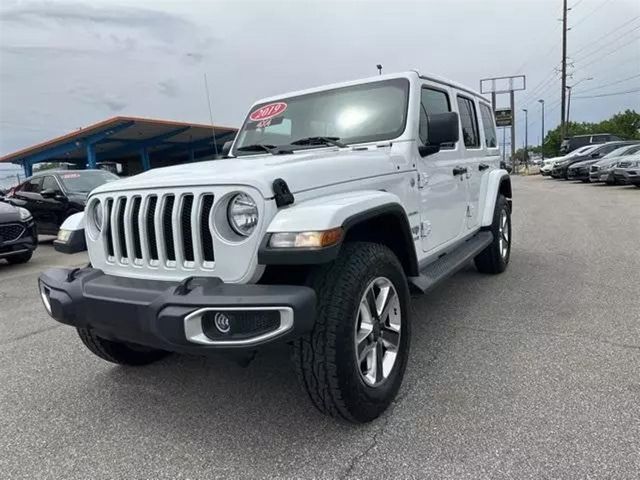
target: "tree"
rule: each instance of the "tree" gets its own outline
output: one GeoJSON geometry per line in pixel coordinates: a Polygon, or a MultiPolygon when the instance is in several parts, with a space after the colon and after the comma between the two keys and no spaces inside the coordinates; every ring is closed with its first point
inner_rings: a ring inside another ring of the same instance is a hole
{"type": "MultiPolygon", "coordinates": [[[[603,133],[607,133],[619,136],[625,139],[640,139],[640,113],[631,110],[627,110],[616,114],[610,118],[597,123],[581,122],[569,122],[567,125],[567,137],[578,135],[603,133]]],[[[559,126],[554,129],[549,131],[545,137],[544,144],[542,149],[545,157],[553,157],[559,154],[562,139],[560,133],[560,128],[559,126]]]]}

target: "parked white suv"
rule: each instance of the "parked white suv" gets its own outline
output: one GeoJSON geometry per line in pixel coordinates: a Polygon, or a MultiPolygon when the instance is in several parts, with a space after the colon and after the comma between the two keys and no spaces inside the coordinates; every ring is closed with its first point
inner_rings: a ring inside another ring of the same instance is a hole
{"type": "Polygon", "coordinates": [[[400,387],[408,357],[410,338],[410,291],[425,292],[473,259],[480,272],[500,273],[508,266],[511,244],[511,183],[507,172],[500,169],[494,119],[489,102],[476,92],[444,79],[409,72],[326,86],[264,99],[253,105],[226,159],[157,169],[94,190],[85,209],[86,242],[92,267],[80,269],[49,269],[40,276],[40,292],[46,309],[55,320],[75,326],[88,349],[105,360],[128,365],[145,365],[171,352],[202,354],[224,351],[231,355],[249,356],[266,344],[285,341],[293,346],[293,359],[309,397],[320,411],[353,422],[367,422],[382,414],[400,387]]]}

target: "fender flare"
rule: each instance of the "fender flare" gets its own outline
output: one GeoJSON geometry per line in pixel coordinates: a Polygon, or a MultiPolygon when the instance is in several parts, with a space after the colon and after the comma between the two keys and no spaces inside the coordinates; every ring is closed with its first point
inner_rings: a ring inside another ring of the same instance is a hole
{"type": "Polygon", "coordinates": [[[481,221],[481,227],[488,227],[492,225],[493,221],[494,211],[497,198],[500,193],[504,194],[507,199],[510,206],[512,206],[512,197],[511,180],[507,170],[494,170],[487,175],[487,181],[485,185],[484,192],[482,196],[483,202],[481,221]]]}
{"type": "Polygon", "coordinates": [[[261,243],[258,254],[258,263],[264,265],[309,265],[326,263],[335,259],[339,253],[342,243],[357,226],[383,216],[391,216],[399,227],[398,241],[406,258],[403,264],[409,275],[417,273],[417,259],[409,219],[400,199],[397,195],[382,191],[359,191],[330,195],[295,204],[288,208],[280,210],[272,220],[261,243]],[[345,232],[339,244],[320,249],[271,249],[268,245],[270,236],[277,232],[296,232],[329,230],[341,226],[345,232]]]}

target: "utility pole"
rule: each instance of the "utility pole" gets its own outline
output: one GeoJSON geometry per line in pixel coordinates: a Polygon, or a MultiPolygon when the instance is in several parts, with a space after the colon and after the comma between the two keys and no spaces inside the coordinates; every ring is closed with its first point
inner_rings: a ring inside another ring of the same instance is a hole
{"type": "Polygon", "coordinates": [[[514,165],[514,174],[515,172],[515,164],[516,160],[515,155],[516,148],[515,133],[515,94],[514,90],[510,90],[510,106],[513,118],[511,124],[511,156],[512,165],[514,165]]]}
{"type": "Polygon", "coordinates": [[[561,126],[560,130],[561,136],[561,141],[565,139],[566,131],[565,119],[566,117],[566,98],[567,56],[567,14],[568,16],[567,0],[563,0],[563,24],[562,47],[562,56],[561,101],[561,126]]]}
{"type": "Polygon", "coordinates": [[[566,87],[567,93],[567,108],[566,115],[565,128],[568,133],[569,127],[570,115],[570,111],[571,95],[572,86],[568,86],[566,87]]]}
{"type": "Polygon", "coordinates": [[[545,130],[544,126],[545,116],[544,112],[545,100],[541,99],[537,101],[541,104],[542,109],[541,112],[541,140],[540,144],[541,146],[541,150],[542,160],[544,160],[544,148],[545,130]]]}

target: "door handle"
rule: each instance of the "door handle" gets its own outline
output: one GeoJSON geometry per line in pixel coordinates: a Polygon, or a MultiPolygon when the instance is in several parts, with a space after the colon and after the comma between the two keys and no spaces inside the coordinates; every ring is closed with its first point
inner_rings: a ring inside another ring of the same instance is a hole
{"type": "Polygon", "coordinates": [[[462,175],[468,172],[468,169],[465,167],[458,167],[460,166],[453,168],[453,176],[462,175]]]}
{"type": "Polygon", "coordinates": [[[488,169],[490,165],[482,163],[478,165],[478,170],[482,171],[488,169]]]}

